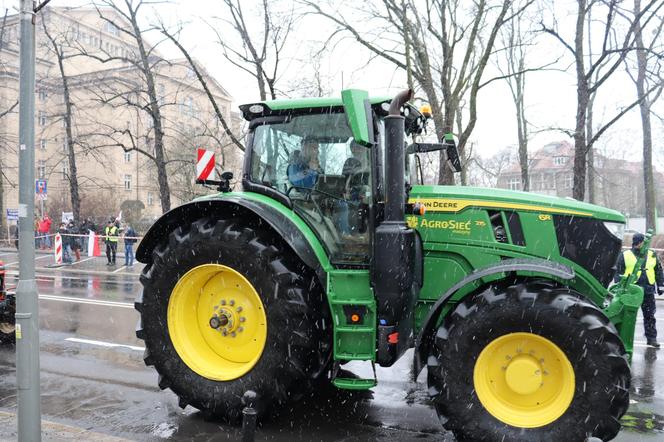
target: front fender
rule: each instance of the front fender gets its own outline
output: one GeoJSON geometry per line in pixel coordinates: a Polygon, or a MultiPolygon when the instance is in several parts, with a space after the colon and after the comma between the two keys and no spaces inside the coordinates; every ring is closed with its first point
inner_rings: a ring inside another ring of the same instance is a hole
{"type": "Polygon", "coordinates": [[[414,361],[414,378],[420,373],[425,364],[434,331],[441,313],[454,294],[471,283],[487,277],[508,272],[526,272],[547,277],[554,277],[565,280],[572,280],[575,275],[573,269],[564,265],[546,260],[532,258],[534,259],[510,259],[501,261],[500,263],[477,269],[469,274],[445,292],[441,296],[431,308],[423,323],[415,342],[414,361]]]}
{"type": "Polygon", "coordinates": [[[243,198],[238,193],[220,198],[211,198],[194,201],[180,206],[167,212],[152,225],[141,241],[136,252],[136,259],[142,263],[149,264],[152,259],[152,252],[160,241],[181,225],[187,225],[203,217],[237,217],[247,219],[251,217],[256,217],[264,222],[288,244],[305,265],[314,270],[323,287],[327,287],[326,264],[322,262],[315,249],[322,249],[319,244],[313,244],[292,219],[296,214],[288,209],[281,210],[271,205],[249,198],[243,198]]]}

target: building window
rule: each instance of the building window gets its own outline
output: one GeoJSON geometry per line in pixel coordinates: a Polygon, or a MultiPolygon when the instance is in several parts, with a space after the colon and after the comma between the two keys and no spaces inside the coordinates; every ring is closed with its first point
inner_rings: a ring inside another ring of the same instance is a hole
{"type": "Polygon", "coordinates": [[[44,127],[46,124],[47,119],[46,117],[46,113],[43,111],[39,111],[38,118],[39,122],[39,126],[44,127]]]}
{"type": "Polygon", "coordinates": [[[63,153],[68,153],[68,144],[67,137],[65,134],[63,138],[62,147],[63,153]]]}
{"type": "Polygon", "coordinates": [[[63,180],[67,180],[69,175],[69,164],[66,162],[64,162],[63,161],[61,170],[62,174],[62,178],[63,180]]]}
{"type": "Polygon", "coordinates": [[[509,178],[508,183],[508,188],[511,190],[520,190],[521,188],[521,179],[518,177],[512,177],[514,178],[509,178]]]}
{"type": "Polygon", "coordinates": [[[124,175],[124,187],[125,191],[130,191],[131,189],[131,185],[132,177],[133,176],[125,174],[127,175],[124,175]]]}
{"type": "Polygon", "coordinates": [[[42,150],[46,150],[47,144],[47,140],[43,138],[41,139],[40,140],[40,149],[42,150]]]}
{"type": "Polygon", "coordinates": [[[152,206],[154,205],[154,201],[153,194],[152,192],[148,192],[147,195],[147,204],[148,206],[152,206]]]}
{"type": "Polygon", "coordinates": [[[565,175],[564,180],[564,188],[567,189],[571,189],[573,186],[573,176],[571,175],[565,175]]]}
{"type": "Polygon", "coordinates": [[[163,84],[159,84],[158,89],[158,97],[159,105],[162,106],[165,104],[165,97],[166,93],[165,91],[165,87],[163,84]]]}
{"type": "Polygon", "coordinates": [[[40,160],[38,161],[38,165],[37,174],[39,179],[45,179],[45,160],[40,160]]]}
{"type": "Polygon", "coordinates": [[[559,166],[561,166],[565,164],[566,162],[566,157],[558,156],[556,157],[554,157],[554,165],[559,166]]]}
{"type": "Polygon", "coordinates": [[[47,94],[46,90],[42,88],[41,87],[38,91],[39,100],[41,101],[45,101],[46,100],[48,95],[47,94]]]}
{"type": "Polygon", "coordinates": [[[124,162],[126,163],[130,163],[131,161],[131,152],[124,152],[124,162]]]}
{"type": "Polygon", "coordinates": [[[112,23],[108,22],[106,22],[105,25],[105,31],[112,35],[117,36],[118,36],[120,32],[118,28],[112,23]]]}

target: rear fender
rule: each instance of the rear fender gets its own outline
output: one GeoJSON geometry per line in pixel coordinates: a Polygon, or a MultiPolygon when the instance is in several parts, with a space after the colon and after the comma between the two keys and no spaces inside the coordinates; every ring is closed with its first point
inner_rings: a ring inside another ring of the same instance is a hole
{"type": "Polygon", "coordinates": [[[572,280],[575,276],[573,269],[561,264],[540,259],[508,259],[496,264],[475,270],[457,283],[444,293],[441,296],[431,308],[423,323],[415,342],[414,361],[414,374],[416,378],[425,365],[440,316],[448,303],[454,296],[458,292],[469,284],[482,279],[508,272],[517,274],[526,272],[530,275],[567,280],[572,280]]]}
{"type": "Polygon", "coordinates": [[[309,267],[314,270],[322,286],[326,289],[327,283],[326,273],[311,244],[304,234],[290,218],[273,207],[254,200],[236,197],[226,197],[222,199],[210,199],[195,201],[179,206],[165,214],[155,222],[144,236],[137,249],[136,258],[141,263],[149,264],[152,260],[152,252],[158,244],[180,225],[188,225],[203,217],[209,216],[221,218],[232,217],[238,217],[249,220],[250,217],[263,221],[278,235],[285,241],[302,261],[309,267]]]}

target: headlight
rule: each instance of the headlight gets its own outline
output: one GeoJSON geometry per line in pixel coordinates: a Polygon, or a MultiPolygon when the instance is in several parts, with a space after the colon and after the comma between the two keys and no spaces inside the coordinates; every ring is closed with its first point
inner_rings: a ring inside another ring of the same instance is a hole
{"type": "Polygon", "coordinates": [[[623,223],[609,222],[603,222],[604,225],[608,231],[621,241],[623,240],[624,234],[625,225],[623,223]]]}

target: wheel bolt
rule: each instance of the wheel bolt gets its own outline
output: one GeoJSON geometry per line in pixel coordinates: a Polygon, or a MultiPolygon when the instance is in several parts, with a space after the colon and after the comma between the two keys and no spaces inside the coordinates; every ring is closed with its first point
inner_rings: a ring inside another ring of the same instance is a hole
{"type": "Polygon", "coordinates": [[[242,307],[240,306],[239,305],[236,309],[236,310],[238,313],[242,311],[242,307]]]}
{"type": "Polygon", "coordinates": [[[222,299],[221,302],[222,307],[224,305],[226,305],[226,301],[222,299]]]}
{"type": "Polygon", "coordinates": [[[236,303],[235,302],[234,300],[230,300],[229,303],[230,306],[232,306],[236,303]]]}
{"type": "Polygon", "coordinates": [[[234,331],[232,332],[231,333],[231,337],[236,337],[236,332],[234,331]]]}
{"type": "Polygon", "coordinates": [[[226,329],[224,329],[223,328],[222,333],[223,336],[227,336],[228,333],[226,329]]]}
{"type": "Polygon", "coordinates": [[[238,332],[242,332],[243,331],[243,327],[239,327],[238,330],[238,332]]]}
{"type": "Polygon", "coordinates": [[[246,318],[244,317],[240,317],[239,321],[241,322],[245,322],[246,320],[246,318]]]}

